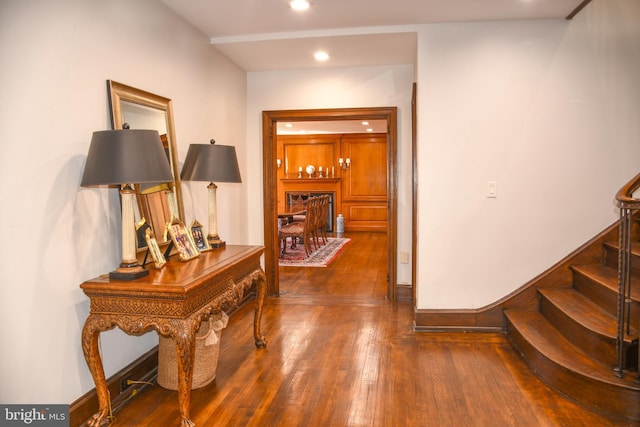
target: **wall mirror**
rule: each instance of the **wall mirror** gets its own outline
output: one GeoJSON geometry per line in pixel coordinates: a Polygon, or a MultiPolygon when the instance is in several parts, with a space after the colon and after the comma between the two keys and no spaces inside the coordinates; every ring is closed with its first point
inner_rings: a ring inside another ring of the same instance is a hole
{"type": "Polygon", "coordinates": [[[145,229],[150,227],[156,240],[161,247],[168,245],[170,239],[165,231],[166,224],[171,221],[172,215],[184,221],[184,212],[181,187],[171,100],[145,91],[112,81],[108,79],[107,86],[111,113],[112,129],[121,129],[127,124],[130,129],[150,129],[157,130],[160,135],[171,166],[174,181],[165,184],[142,187],[136,184],[136,200],[137,204],[136,221],[141,230],[142,239],[138,238],[138,251],[146,251],[145,229]]]}

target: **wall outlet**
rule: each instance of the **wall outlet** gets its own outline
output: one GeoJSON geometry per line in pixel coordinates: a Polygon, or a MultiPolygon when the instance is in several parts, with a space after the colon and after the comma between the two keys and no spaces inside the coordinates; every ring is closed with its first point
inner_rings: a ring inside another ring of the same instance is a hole
{"type": "Polygon", "coordinates": [[[400,263],[404,264],[408,264],[409,262],[409,255],[407,251],[401,251],[400,254],[400,263]]]}
{"type": "Polygon", "coordinates": [[[125,376],[127,377],[122,378],[120,382],[120,393],[122,393],[126,390],[133,385],[128,382],[132,379],[131,378],[130,376],[125,376]]]}

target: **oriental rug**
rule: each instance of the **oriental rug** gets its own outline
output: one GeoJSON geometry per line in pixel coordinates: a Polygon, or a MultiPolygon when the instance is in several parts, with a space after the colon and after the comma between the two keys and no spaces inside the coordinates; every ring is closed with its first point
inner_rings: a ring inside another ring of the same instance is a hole
{"type": "Polygon", "coordinates": [[[325,267],[335,259],[343,248],[352,240],[348,238],[333,238],[329,237],[325,245],[321,245],[318,249],[314,251],[307,257],[304,249],[304,245],[299,243],[292,250],[289,243],[286,249],[286,253],[279,258],[279,266],[307,267],[325,267]]]}

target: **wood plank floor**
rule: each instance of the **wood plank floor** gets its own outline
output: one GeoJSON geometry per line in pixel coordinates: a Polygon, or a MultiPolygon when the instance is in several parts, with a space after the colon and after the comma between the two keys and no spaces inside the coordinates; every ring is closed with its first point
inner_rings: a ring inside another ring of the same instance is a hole
{"type": "MultiPolygon", "coordinates": [[[[223,333],[217,375],[214,383],[192,392],[191,415],[196,426],[544,426],[612,426],[625,425],[595,414],[563,398],[540,382],[514,352],[502,334],[416,333],[412,331],[413,304],[386,302],[386,236],[379,233],[352,233],[353,240],[328,268],[281,268],[281,296],[266,300],[262,328],[269,341],[266,350],[255,349],[252,336],[253,300],[235,313],[223,333]]],[[[153,386],[141,393],[115,417],[117,426],[178,426],[177,392],[153,386]]]]}

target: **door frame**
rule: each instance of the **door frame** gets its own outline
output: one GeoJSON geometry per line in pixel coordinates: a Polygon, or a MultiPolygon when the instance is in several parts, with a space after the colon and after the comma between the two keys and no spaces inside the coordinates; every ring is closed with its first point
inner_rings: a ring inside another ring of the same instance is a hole
{"type": "Polygon", "coordinates": [[[279,295],[279,274],[278,265],[279,249],[277,223],[277,169],[276,163],[277,135],[277,122],[323,121],[344,120],[386,120],[387,124],[387,246],[388,260],[387,300],[396,301],[397,273],[397,118],[397,107],[372,107],[370,108],[349,108],[262,111],[263,167],[264,240],[265,250],[264,254],[267,283],[267,294],[273,296],[279,295]]]}

